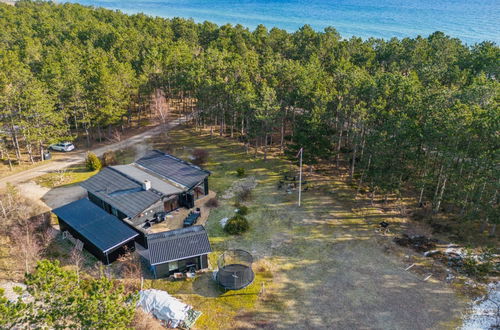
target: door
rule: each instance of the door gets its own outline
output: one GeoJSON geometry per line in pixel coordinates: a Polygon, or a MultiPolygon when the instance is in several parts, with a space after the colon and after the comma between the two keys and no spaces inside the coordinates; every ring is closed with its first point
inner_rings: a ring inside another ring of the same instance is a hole
{"type": "Polygon", "coordinates": [[[178,208],[179,206],[179,201],[177,196],[175,197],[170,199],[164,202],[164,211],[168,213],[178,208]]]}

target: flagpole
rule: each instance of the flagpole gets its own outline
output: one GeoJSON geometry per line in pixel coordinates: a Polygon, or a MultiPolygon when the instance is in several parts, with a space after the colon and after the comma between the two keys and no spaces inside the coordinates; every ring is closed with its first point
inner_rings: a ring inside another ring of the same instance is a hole
{"type": "Polygon", "coordinates": [[[301,148],[300,151],[300,157],[299,174],[299,186],[298,203],[299,208],[301,205],[301,194],[302,176],[302,162],[303,148],[301,148]]]}

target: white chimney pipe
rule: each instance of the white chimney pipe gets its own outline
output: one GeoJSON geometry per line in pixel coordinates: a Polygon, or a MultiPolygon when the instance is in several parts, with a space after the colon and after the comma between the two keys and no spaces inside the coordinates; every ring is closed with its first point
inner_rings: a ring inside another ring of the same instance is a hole
{"type": "Polygon", "coordinates": [[[147,190],[151,189],[151,181],[147,180],[144,180],[143,184],[142,182],[142,186],[143,190],[147,190]]]}

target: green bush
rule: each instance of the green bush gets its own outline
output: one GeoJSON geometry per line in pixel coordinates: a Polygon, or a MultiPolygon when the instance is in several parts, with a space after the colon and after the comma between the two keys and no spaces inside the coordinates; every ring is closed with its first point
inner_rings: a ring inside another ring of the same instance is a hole
{"type": "Polygon", "coordinates": [[[247,206],[243,205],[239,205],[238,208],[237,214],[243,216],[247,215],[249,210],[247,206]]]}
{"type": "Polygon", "coordinates": [[[245,169],[240,167],[241,168],[237,168],[236,171],[236,176],[240,178],[245,176],[245,169]]]}
{"type": "Polygon", "coordinates": [[[233,235],[237,235],[241,234],[245,232],[249,229],[249,225],[248,220],[244,217],[238,214],[228,220],[224,228],[225,231],[229,234],[233,235]]]}
{"type": "Polygon", "coordinates": [[[103,154],[101,164],[102,162],[102,166],[110,166],[117,165],[116,153],[113,151],[107,151],[103,154]]]}
{"type": "Polygon", "coordinates": [[[102,166],[102,164],[100,160],[94,153],[90,152],[87,154],[86,161],[86,167],[89,171],[93,171],[100,170],[102,166]]]}

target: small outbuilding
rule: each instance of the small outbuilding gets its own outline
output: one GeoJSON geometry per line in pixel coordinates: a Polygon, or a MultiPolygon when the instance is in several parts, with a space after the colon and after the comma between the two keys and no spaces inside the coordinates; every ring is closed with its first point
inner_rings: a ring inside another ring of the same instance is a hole
{"type": "Polygon", "coordinates": [[[52,211],[58,218],[61,232],[66,236],[70,235],[83,243],[83,247],[106,265],[116,260],[126,249],[133,250],[135,246],[135,238],[140,234],[115,216],[110,214],[86,198],[67,204],[52,211]]]}
{"type": "Polygon", "coordinates": [[[139,253],[148,263],[155,278],[164,277],[171,275],[178,272],[183,272],[208,268],[208,254],[212,252],[207,233],[203,226],[194,226],[185,228],[146,235],[147,241],[148,249],[144,249],[141,245],[137,244],[136,246],[139,253]]]}

